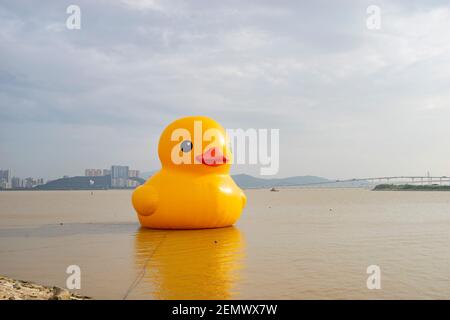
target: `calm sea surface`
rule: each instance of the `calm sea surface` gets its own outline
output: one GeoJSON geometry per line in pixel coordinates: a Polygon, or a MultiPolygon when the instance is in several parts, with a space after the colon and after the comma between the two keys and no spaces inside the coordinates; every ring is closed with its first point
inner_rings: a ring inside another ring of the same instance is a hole
{"type": "Polygon", "coordinates": [[[14,278],[65,287],[67,278],[66,269],[69,265],[78,265],[81,269],[81,293],[95,298],[132,299],[330,299],[431,298],[450,299],[450,192],[376,192],[360,189],[284,189],[279,192],[270,192],[266,190],[246,190],[248,205],[236,226],[222,229],[184,231],[162,231],[141,229],[130,203],[131,191],[86,191],[0,192],[0,274],[14,278]],[[381,269],[381,290],[368,290],[366,284],[368,276],[366,270],[369,265],[378,265],[381,269]]]}

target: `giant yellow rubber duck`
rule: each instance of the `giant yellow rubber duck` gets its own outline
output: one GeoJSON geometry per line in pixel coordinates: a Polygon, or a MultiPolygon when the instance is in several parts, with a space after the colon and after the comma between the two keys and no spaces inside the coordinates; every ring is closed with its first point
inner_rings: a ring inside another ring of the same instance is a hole
{"type": "Polygon", "coordinates": [[[235,183],[229,174],[232,158],[227,135],[223,127],[211,118],[199,116],[178,119],[165,128],[159,140],[158,153],[162,166],[161,170],[155,174],[144,184],[135,189],[132,196],[132,202],[142,226],[151,228],[164,229],[195,229],[224,227],[232,225],[238,220],[245,205],[246,198],[243,192],[235,183]]]}

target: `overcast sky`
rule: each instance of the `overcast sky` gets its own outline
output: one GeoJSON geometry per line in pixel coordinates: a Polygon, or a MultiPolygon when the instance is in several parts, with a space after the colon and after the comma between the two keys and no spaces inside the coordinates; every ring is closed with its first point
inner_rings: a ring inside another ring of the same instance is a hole
{"type": "MultiPolygon", "coordinates": [[[[50,1],[0,1],[0,168],[10,168],[15,175],[54,178],[64,175],[82,175],[85,168],[106,168],[113,164],[123,164],[144,171],[160,168],[156,150],[159,134],[169,122],[181,116],[202,114],[213,117],[226,128],[280,128],[280,176],[311,174],[331,178],[346,178],[391,175],[417,175],[421,174],[450,175],[450,7],[447,1],[222,1],[57,1],[50,1]],[[66,7],[75,3],[81,7],[81,30],[66,29],[66,7]],[[366,27],[367,7],[374,4],[381,8],[381,30],[370,30],[366,27]]],[[[233,172],[259,173],[258,166],[238,166],[233,172]]]]}

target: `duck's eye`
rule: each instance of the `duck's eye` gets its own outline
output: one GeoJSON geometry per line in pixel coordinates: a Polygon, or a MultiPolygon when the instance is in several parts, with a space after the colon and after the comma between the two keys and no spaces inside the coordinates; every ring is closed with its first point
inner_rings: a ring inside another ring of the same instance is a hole
{"type": "Polygon", "coordinates": [[[186,153],[191,151],[193,146],[192,142],[188,140],[186,140],[181,143],[181,151],[186,153]]]}

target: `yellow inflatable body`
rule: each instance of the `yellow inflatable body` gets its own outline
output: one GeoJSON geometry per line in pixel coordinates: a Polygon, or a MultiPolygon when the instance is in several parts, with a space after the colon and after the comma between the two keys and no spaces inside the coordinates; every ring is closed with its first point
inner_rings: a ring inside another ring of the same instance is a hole
{"type": "Polygon", "coordinates": [[[223,227],[233,225],[239,218],[246,202],[246,198],[243,192],[235,183],[229,174],[232,159],[225,130],[215,121],[207,117],[185,117],[177,120],[170,124],[162,133],[159,141],[158,154],[163,168],[151,177],[148,181],[133,192],[132,201],[140,222],[143,227],[162,229],[194,229],[223,227]]]}

